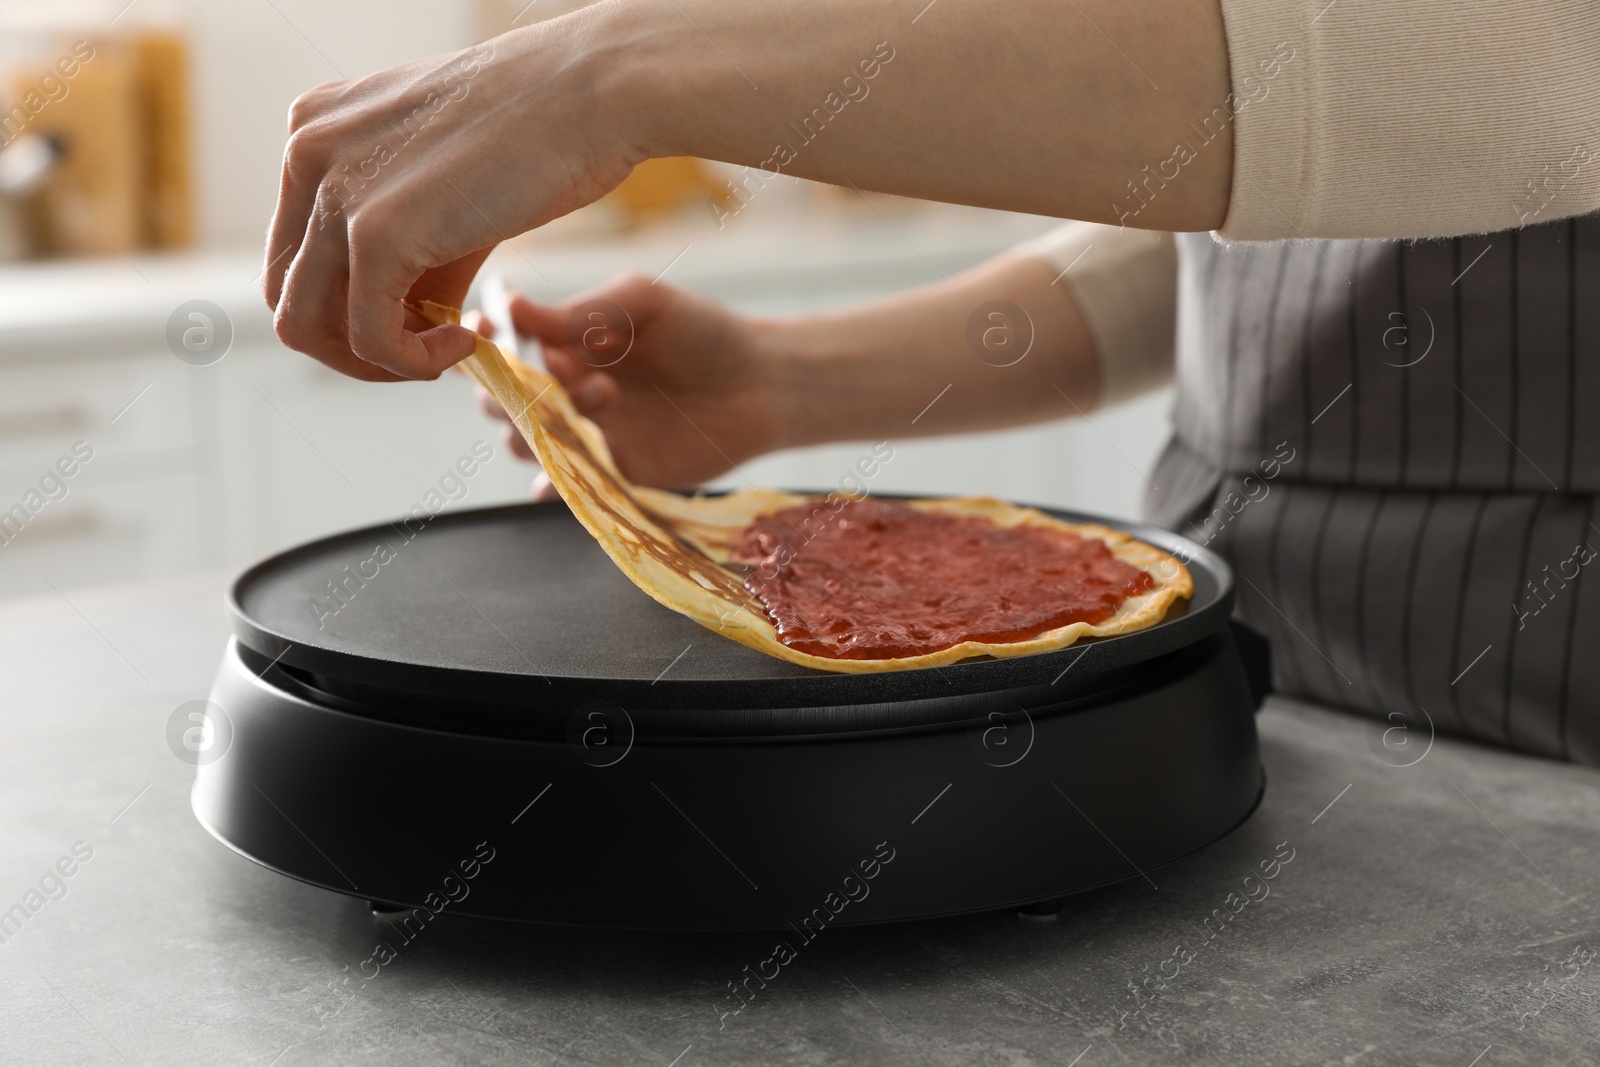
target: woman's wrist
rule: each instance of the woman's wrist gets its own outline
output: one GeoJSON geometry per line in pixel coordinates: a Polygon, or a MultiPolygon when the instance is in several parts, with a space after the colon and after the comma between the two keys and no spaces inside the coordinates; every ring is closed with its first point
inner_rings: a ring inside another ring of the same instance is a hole
{"type": "Polygon", "coordinates": [[[865,7],[852,0],[812,0],[808,3],[727,4],[719,0],[612,0],[566,17],[587,19],[581,29],[585,65],[596,87],[601,120],[620,132],[639,158],[690,155],[787,171],[790,158],[772,159],[776,143],[787,140],[792,154],[801,135],[790,129],[826,103],[830,120],[843,101],[865,97],[894,49],[882,40],[896,10],[908,0],[891,0],[889,8],[865,7]]]}
{"type": "Polygon", "coordinates": [[[855,313],[853,309],[839,313],[756,320],[755,364],[774,424],[774,450],[815,446],[839,441],[875,439],[884,435],[907,386],[903,363],[894,355],[905,339],[883,331],[874,316],[855,313]]]}
{"type": "Polygon", "coordinates": [[[1077,414],[1093,408],[1100,389],[1100,371],[1092,337],[1073,296],[1055,283],[1055,270],[1037,257],[1013,253],[1001,256],[943,284],[830,313],[755,322],[752,362],[764,408],[773,424],[773,450],[837,442],[995,429],[1077,414]],[[1008,307],[1017,319],[1007,329],[1025,329],[1029,338],[1024,354],[1013,360],[974,347],[973,317],[989,305],[1008,307]]]}
{"type": "Polygon", "coordinates": [[[813,331],[811,319],[788,318],[751,320],[754,339],[752,368],[771,423],[770,451],[777,451],[819,444],[830,439],[830,428],[822,423],[827,411],[816,396],[823,379],[816,364],[814,345],[806,336],[813,331]]]}
{"type": "Polygon", "coordinates": [[[697,154],[692,120],[715,105],[716,94],[727,91],[722,73],[711,69],[703,52],[715,54],[672,0],[613,0],[565,16],[581,22],[576,26],[584,78],[593,86],[597,127],[609,131],[635,164],[649,158],[697,154]]]}

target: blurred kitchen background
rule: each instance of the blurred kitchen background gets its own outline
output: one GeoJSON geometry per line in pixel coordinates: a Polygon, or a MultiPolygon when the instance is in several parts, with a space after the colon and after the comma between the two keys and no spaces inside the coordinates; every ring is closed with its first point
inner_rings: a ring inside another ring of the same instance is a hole
{"type": "MultiPolygon", "coordinates": [[[[302,540],[408,513],[480,439],[496,452],[452,508],[523,500],[533,471],[506,454],[459,374],[435,383],[371,386],[340,377],[278,345],[258,290],[262,237],[274,203],[289,102],[306,87],[469,44],[579,5],[562,0],[132,0],[0,0],[0,554],[0,599],[247,563],[302,540]]],[[[632,268],[758,313],[798,313],[934,282],[1055,225],[1050,219],[876,197],[780,177],[719,228],[712,205],[736,169],[684,159],[651,163],[607,200],[498,249],[489,265],[535,298],[559,299],[632,268]]],[[[980,493],[1132,516],[1164,436],[1169,397],[1162,393],[1092,417],[1023,431],[896,443],[896,455],[872,484],[875,492],[980,493]]],[[[776,455],[744,466],[757,484],[831,488],[864,449],[850,444],[776,455]]]]}

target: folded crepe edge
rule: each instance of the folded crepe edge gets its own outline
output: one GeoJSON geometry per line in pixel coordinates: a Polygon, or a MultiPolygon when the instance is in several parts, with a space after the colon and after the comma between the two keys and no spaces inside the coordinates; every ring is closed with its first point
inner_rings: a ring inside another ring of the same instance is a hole
{"type": "MultiPolygon", "coordinates": [[[[530,447],[572,513],[631,582],[662,605],[748,647],[795,664],[832,673],[870,673],[944,666],[980,655],[1007,658],[1063,649],[1084,638],[1117,636],[1155,626],[1177,600],[1193,597],[1193,579],[1179,559],[1122,531],[1095,524],[1069,523],[1039,511],[987,497],[939,498],[894,501],[924,511],[988,519],[1004,527],[1025,524],[1049,527],[1102,541],[1117,558],[1148,573],[1156,583],[1155,589],[1123,601],[1116,613],[1100,623],[1074,622],[1017,643],[966,641],[932,653],[893,659],[843,659],[811,655],[783,644],[762,603],[745,589],[743,573],[726,565],[744,529],[759,516],[811,501],[821,504],[828,498],[749,488],[715,496],[690,496],[634,485],[621,474],[599,427],[579,413],[556,378],[525,364],[487,338],[477,335],[473,352],[460,367],[496,399],[530,447]],[[569,431],[569,441],[557,441],[554,426],[569,431]]],[[[460,324],[460,310],[423,300],[412,307],[434,324],[460,324]]]]}

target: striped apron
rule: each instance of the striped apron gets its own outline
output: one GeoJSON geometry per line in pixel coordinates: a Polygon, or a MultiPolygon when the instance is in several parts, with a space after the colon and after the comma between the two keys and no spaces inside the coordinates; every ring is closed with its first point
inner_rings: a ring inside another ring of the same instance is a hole
{"type": "Polygon", "coordinates": [[[1180,282],[1175,433],[1152,477],[1145,511],[1157,522],[1204,542],[1237,568],[1239,617],[1272,639],[1276,687],[1287,694],[1413,722],[1537,754],[1600,765],[1600,576],[1600,514],[1600,219],[1599,215],[1494,234],[1429,242],[1331,241],[1224,246],[1203,233],[1179,237],[1180,282]]]}

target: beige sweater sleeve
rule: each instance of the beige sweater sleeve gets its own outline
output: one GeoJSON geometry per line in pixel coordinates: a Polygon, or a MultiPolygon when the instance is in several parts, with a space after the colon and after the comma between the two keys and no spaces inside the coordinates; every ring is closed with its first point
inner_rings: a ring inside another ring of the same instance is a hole
{"type": "Polygon", "coordinates": [[[1083,315],[1095,348],[1102,379],[1098,406],[1104,407],[1164,386],[1173,378],[1177,290],[1177,253],[1172,235],[1075,221],[1019,246],[1017,251],[1045,259],[1059,275],[1056,283],[1067,288],[1083,315]]]}
{"type": "Polygon", "coordinates": [[[1439,236],[1499,230],[1586,213],[1600,208],[1600,0],[1222,0],[1234,92],[1211,116],[1196,116],[1195,127],[1203,131],[1227,120],[1235,123],[1235,170],[1229,210],[1219,237],[1248,242],[1295,237],[1384,238],[1439,236]]]}

